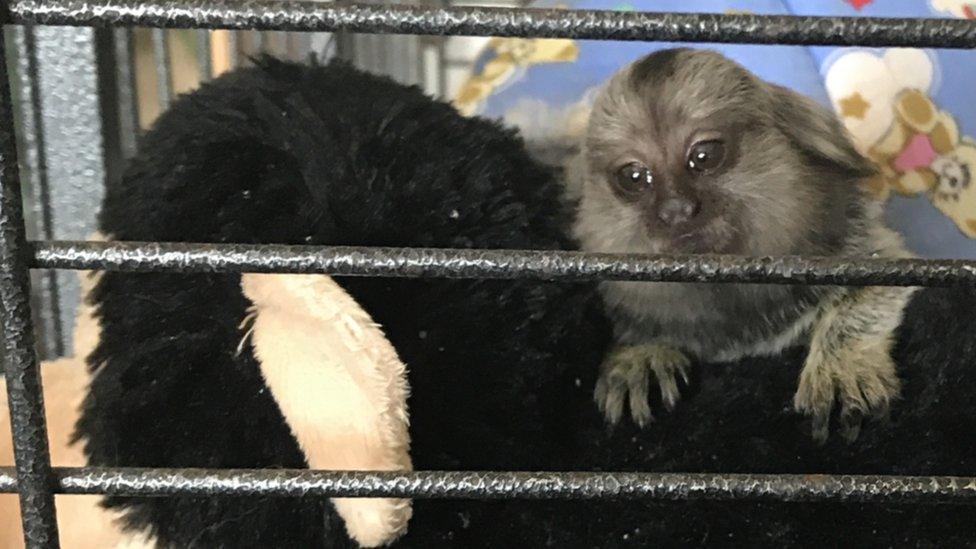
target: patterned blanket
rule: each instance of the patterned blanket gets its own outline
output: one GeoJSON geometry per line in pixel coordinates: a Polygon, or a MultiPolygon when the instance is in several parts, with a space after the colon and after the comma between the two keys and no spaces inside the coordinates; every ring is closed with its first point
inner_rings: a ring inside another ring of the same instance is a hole
{"type": "MultiPolygon", "coordinates": [[[[703,44],[697,46],[720,50],[764,79],[793,88],[834,109],[844,122],[860,150],[879,165],[881,176],[864,184],[886,202],[889,223],[903,234],[910,247],[923,257],[976,259],[976,51],[894,48],[889,49],[703,44]]],[[[461,112],[502,118],[518,127],[531,138],[555,131],[580,132],[596,87],[622,65],[652,51],[678,44],[498,38],[491,40],[474,65],[470,76],[454,100],[461,112]]],[[[581,0],[567,3],[542,0],[534,6],[580,9],[858,16],[976,18],[976,0],[581,0]]]]}

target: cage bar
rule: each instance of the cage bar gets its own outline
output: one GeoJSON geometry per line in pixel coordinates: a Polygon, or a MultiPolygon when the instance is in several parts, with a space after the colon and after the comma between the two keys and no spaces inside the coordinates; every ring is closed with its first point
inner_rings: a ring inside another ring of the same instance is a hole
{"type": "Polygon", "coordinates": [[[125,271],[130,272],[216,272],[317,273],[350,276],[528,279],[558,281],[621,280],[681,282],[720,282],[870,286],[955,286],[976,284],[976,260],[954,260],[811,257],[750,257],[711,255],[656,255],[591,253],[557,250],[514,250],[296,246],[272,245],[54,241],[30,242],[34,268],[125,271]]]}
{"type": "Polygon", "coordinates": [[[292,2],[288,0],[223,0],[219,1],[149,0],[11,0],[8,5],[13,23],[86,26],[120,25],[173,28],[193,28],[413,34],[422,35],[515,36],[633,41],[637,40],[775,44],[961,48],[976,48],[976,21],[959,19],[796,16],[740,14],[708,14],[476,7],[429,7],[406,5],[379,5],[326,2],[292,2]]]}
{"type": "MultiPolygon", "coordinates": [[[[141,496],[282,496],[528,499],[766,500],[792,502],[849,501],[884,503],[976,503],[976,477],[564,472],[357,472],[274,469],[250,470],[105,468],[51,468],[29,300],[28,268],[95,269],[133,272],[233,272],[320,273],[355,276],[529,279],[561,281],[620,280],[908,286],[951,286],[976,284],[976,261],[904,259],[699,256],[593,254],[570,251],[378,248],[263,245],[54,241],[26,242],[6,62],[0,49],[0,209],[0,299],[4,344],[4,360],[17,466],[0,468],[0,492],[19,492],[27,547],[58,547],[53,493],[141,496]]],[[[523,36],[583,39],[814,45],[976,48],[976,20],[651,13],[603,11],[292,2],[285,0],[149,0],[13,0],[7,3],[6,23],[80,26],[153,27],[157,57],[162,67],[159,94],[164,107],[171,93],[164,28],[183,28],[276,31],[386,33],[425,35],[523,36]]],[[[208,74],[212,47],[201,48],[200,66],[208,74]]]]}
{"type": "MultiPolygon", "coordinates": [[[[48,173],[45,126],[42,114],[42,84],[38,68],[37,29],[30,27],[13,27],[12,34],[17,52],[15,73],[19,79],[18,110],[14,113],[20,115],[18,131],[20,175],[30,197],[25,196],[25,219],[28,237],[47,239],[54,238],[54,229],[50,183],[48,173]]],[[[40,271],[31,274],[31,284],[34,291],[32,298],[32,312],[41,356],[60,356],[64,349],[57,273],[53,271],[40,271]]]]}
{"type": "Polygon", "coordinates": [[[211,79],[213,75],[211,31],[205,30],[197,30],[195,34],[196,42],[195,46],[197,55],[198,65],[198,70],[200,74],[200,81],[205,82],[211,79]]]}
{"type": "Polygon", "coordinates": [[[20,179],[13,121],[12,105],[7,66],[4,30],[0,28],[0,317],[4,350],[3,358],[25,543],[28,548],[58,548],[58,532],[52,487],[52,476],[41,386],[30,305],[29,252],[26,239],[20,179]]]}
{"type": "Polygon", "coordinates": [[[172,80],[171,69],[172,65],[169,47],[169,33],[164,29],[155,28],[151,32],[151,36],[153,48],[153,56],[156,68],[157,90],[158,102],[161,110],[164,111],[169,107],[172,97],[172,80]]]}
{"type": "Polygon", "coordinates": [[[122,157],[127,160],[136,154],[137,136],[139,128],[139,118],[136,80],[134,38],[131,29],[125,28],[114,29],[116,84],[118,103],[117,109],[119,125],[118,132],[122,157]]]}
{"type": "MultiPolygon", "coordinates": [[[[426,471],[395,472],[383,471],[323,471],[296,469],[159,469],[83,467],[54,469],[56,491],[67,494],[107,494],[121,496],[158,496],[397,497],[410,498],[570,500],[608,499],[636,499],[669,501],[712,500],[804,502],[948,503],[970,504],[976,501],[976,477],[773,474],[632,473],[614,472],[564,472],[426,471]]],[[[17,480],[12,468],[0,468],[0,493],[17,490],[17,480]]]]}

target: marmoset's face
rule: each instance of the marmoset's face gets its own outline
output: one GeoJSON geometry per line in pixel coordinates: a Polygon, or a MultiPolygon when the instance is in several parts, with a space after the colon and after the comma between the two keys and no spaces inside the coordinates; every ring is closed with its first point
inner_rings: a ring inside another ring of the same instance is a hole
{"type": "Polygon", "coordinates": [[[834,114],[798,94],[762,81],[740,66],[715,52],[682,48],[654,52],[623,69],[608,82],[595,102],[584,143],[586,179],[578,226],[586,249],[621,252],[725,253],[747,255],[785,254],[810,251],[830,230],[829,224],[842,222],[850,193],[830,196],[837,182],[847,185],[871,173],[866,161],[855,151],[834,114]]]}

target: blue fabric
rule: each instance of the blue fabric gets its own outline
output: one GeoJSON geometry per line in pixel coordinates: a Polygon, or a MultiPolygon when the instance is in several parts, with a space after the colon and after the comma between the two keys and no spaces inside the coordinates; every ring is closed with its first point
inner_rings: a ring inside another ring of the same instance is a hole
{"type": "MultiPolygon", "coordinates": [[[[579,61],[570,65],[558,63],[533,65],[519,83],[497,91],[489,98],[481,112],[488,115],[501,116],[519,100],[527,97],[541,99],[554,106],[562,106],[580,100],[581,91],[602,82],[622,66],[639,57],[657,50],[689,44],[597,41],[577,41],[579,49],[579,61]]],[[[718,50],[743,64],[762,78],[796,89],[827,105],[828,99],[812,57],[807,47],[715,44],[697,45],[718,50]],[[790,66],[795,70],[782,70],[790,66]]],[[[660,0],[652,2],[622,3],[617,0],[584,0],[570,5],[575,9],[589,9],[631,11],[637,8],[656,11],[721,12],[731,9],[741,9],[745,3],[751,11],[772,14],[789,14],[783,2],[776,0],[660,0]]],[[[475,71],[479,72],[492,53],[489,49],[475,63],[475,71]]],[[[557,7],[566,3],[548,0],[535,3],[533,7],[557,7]]]]}
{"type": "MultiPolygon", "coordinates": [[[[491,117],[505,117],[518,103],[527,99],[539,101],[554,109],[561,109],[579,102],[586,92],[592,90],[623,65],[649,52],[678,45],[673,43],[577,41],[579,55],[575,62],[541,63],[522,68],[482,102],[476,112],[491,117]]],[[[617,0],[581,0],[577,2],[542,0],[534,5],[540,7],[565,7],[574,9],[629,10],[724,13],[731,10],[770,14],[924,17],[964,17],[976,11],[976,0],[745,0],[656,0],[621,2],[617,0]]],[[[827,106],[832,106],[824,80],[834,60],[856,49],[849,48],[709,44],[694,46],[715,49],[734,59],[762,78],[791,88],[827,106]]],[[[887,205],[889,222],[904,235],[911,248],[922,256],[976,258],[976,241],[961,232],[956,223],[932,204],[924,192],[912,197],[892,195],[887,205]]],[[[976,136],[976,52],[963,50],[926,50],[933,68],[933,77],[927,93],[934,104],[954,117],[962,136],[976,136]]],[[[495,53],[489,47],[474,66],[476,74],[495,53]]],[[[886,51],[866,50],[880,58],[886,51]]]]}

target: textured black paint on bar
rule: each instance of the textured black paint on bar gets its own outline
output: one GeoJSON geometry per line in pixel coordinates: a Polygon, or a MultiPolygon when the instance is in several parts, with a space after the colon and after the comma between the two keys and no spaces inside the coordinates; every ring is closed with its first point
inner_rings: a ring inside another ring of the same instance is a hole
{"type": "MultiPolygon", "coordinates": [[[[976,503],[976,478],[903,476],[658,473],[570,472],[462,472],[454,471],[370,472],[321,471],[274,469],[233,470],[106,468],[57,468],[58,492],[72,494],[106,494],[137,496],[233,496],[256,495],[288,497],[311,495],[334,497],[389,497],[475,499],[574,499],[723,500],[754,500],[794,502],[849,501],[885,503],[976,503]]],[[[16,491],[16,480],[11,468],[0,468],[0,492],[16,491]]]]}
{"type": "Polygon", "coordinates": [[[44,241],[32,243],[35,268],[130,271],[207,272],[318,273],[352,276],[530,279],[571,281],[594,280],[625,280],[691,282],[729,282],[901,286],[944,286],[976,284],[976,261],[907,259],[891,260],[867,258],[750,258],[730,256],[660,256],[607,254],[555,251],[336,247],[264,245],[109,242],[44,241]]]}
{"type": "Polygon", "coordinates": [[[58,547],[58,534],[52,489],[52,480],[43,403],[30,304],[30,289],[29,274],[30,250],[26,242],[21,191],[5,47],[4,32],[0,28],[0,326],[4,354],[3,359],[12,432],[25,544],[28,549],[58,547]]]}
{"type": "Polygon", "coordinates": [[[976,21],[961,19],[924,19],[857,17],[824,17],[735,14],[704,14],[471,7],[438,8],[403,5],[363,5],[344,2],[293,2],[286,0],[232,0],[214,1],[192,0],[11,0],[12,22],[53,25],[98,26],[135,26],[181,28],[216,28],[331,32],[340,30],[365,33],[388,33],[440,35],[527,36],[612,40],[636,40],[782,44],[976,48],[976,21]]]}

